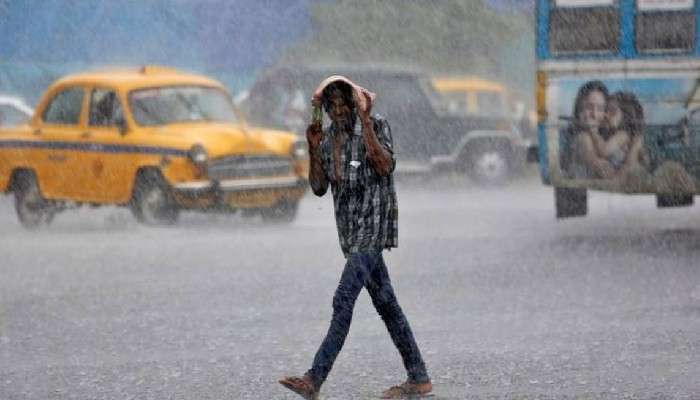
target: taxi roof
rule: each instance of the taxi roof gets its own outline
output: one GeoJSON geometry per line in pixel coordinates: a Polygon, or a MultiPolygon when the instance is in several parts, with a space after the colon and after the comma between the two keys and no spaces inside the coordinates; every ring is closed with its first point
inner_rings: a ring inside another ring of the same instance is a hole
{"type": "Polygon", "coordinates": [[[453,77],[439,77],[433,78],[433,84],[438,91],[455,91],[478,90],[484,91],[505,92],[505,87],[498,82],[487,80],[482,78],[470,77],[467,76],[463,77],[453,77]]]}
{"type": "Polygon", "coordinates": [[[170,68],[154,66],[146,66],[138,68],[116,68],[72,74],[62,77],[54,83],[54,86],[74,84],[106,85],[128,89],[168,85],[200,85],[224,88],[224,86],[219,82],[201,75],[186,73],[170,68]]]}

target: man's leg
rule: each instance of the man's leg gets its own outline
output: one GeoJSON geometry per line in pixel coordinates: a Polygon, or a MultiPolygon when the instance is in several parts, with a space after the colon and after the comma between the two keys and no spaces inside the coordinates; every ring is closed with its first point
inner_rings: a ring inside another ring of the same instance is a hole
{"type": "Polygon", "coordinates": [[[338,286],[333,299],[333,314],[329,330],[314,359],[312,368],[307,372],[312,378],[318,389],[326,379],[338,354],[342,348],[350,327],[355,302],[364,285],[367,275],[367,256],[363,254],[351,254],[348,258],[338,286]]]}
{"type": "Polygon", "coordinates": [[[425,383],[430,381],[425,365],[408,322],[395,296],[381,251],[372,257],[370,268],[370,275],[367,281],[367,288],[376,309],[384,321],[393,342],[400,353],[408,375],[409,382],[416,383],[425,383]]]}

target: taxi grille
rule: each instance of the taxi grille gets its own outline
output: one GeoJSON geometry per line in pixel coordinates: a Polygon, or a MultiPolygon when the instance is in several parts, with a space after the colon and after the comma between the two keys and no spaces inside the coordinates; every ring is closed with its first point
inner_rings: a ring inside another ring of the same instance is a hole
{"type": "Polygon", "coordinates": [[[256,177],[264,177],[290,175],[292,168],[291,159],[287,157],[274,156],[270,155],[246,155],[229,157],[213,160],[208,165],[208,174],[210,179],[217,180],[256,177]]]}

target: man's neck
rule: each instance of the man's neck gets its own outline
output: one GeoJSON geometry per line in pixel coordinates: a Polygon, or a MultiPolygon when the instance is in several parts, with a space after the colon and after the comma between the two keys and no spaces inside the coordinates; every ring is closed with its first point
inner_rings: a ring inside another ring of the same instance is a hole
{"type": "Polygon", "coordinates": [[[342,141],[344,141],[352,136],[352,130],[347,128],[348,127],[344,127],[337,125],[335,130],[335,134],[334,136],[338,139],[342,141]]]}

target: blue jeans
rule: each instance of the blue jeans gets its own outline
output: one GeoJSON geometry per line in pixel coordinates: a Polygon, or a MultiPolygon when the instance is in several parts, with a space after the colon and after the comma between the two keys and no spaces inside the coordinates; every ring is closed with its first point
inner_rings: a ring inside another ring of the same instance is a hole
{"type": "Polygon", "coordinates": [[[307,372],[319,389],[327,377],[337,356],[342,348],[350,327],[355,302],[362,288],[366,287],[375,308],[384,321],[393,342],[400,353],[410,381],[419,383],[428,382],[429,378],[421,355],[408,322],[395,296],[381,251],[367,251],[369,252],[351,253],[348,258],[337,289],[333,299],[333,315],[328,332],[314,359],[312,368],[307,372]]]}

